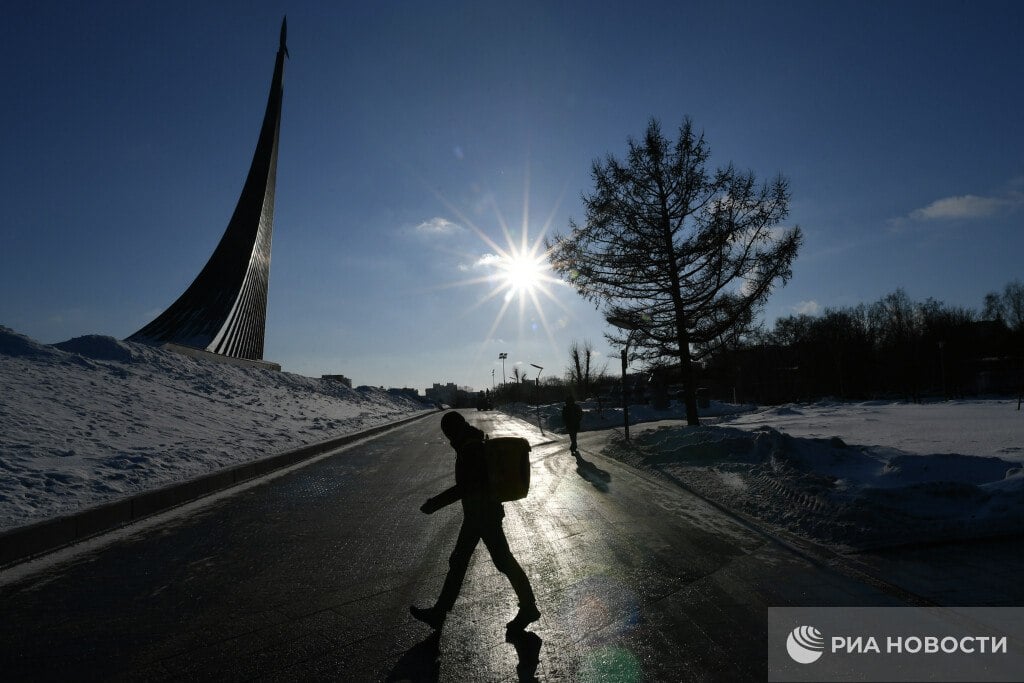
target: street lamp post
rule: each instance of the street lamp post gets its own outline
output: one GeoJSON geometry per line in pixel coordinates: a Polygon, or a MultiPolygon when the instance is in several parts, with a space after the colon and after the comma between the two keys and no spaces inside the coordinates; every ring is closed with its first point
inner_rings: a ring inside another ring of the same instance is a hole
{"type": "Polygon", "coordinates": [[[624,346],[620,353],[622,373],[622,398],[624,422],[624,437],[627,442],[630,438],[629,433],[629,422],[627,388],[627,380],[628,348],[636,331],[640,329],[638,324],[634,321],[624,316],[614,315],[607,315],[606,320],[609,324],[629,332],[626,339],[624,346]]]}
{"type": "Polygon", "coordinates": [[[535,379],[535,400],[538,423],[538,427],[542,435],[544,434],[541,419],[539,404],[539,377],[544,367],[531,363],[531,366],[538,369],[538,373],[535,379]]]}
{"type": "Polygon", "coordinates": [[[502,362],[503,372],[503,385],[506,384],[505,361],[509,355],[505,352],[499,353],[499,358],[502,362]]]}
{"type": "Polygon", "coordinates": [[[941,339],[938,343],[938,346],[940,358],[940,372],[943,396],[943,400],[948,400],[945,366],[944,353],[945,342],[941,339]]]}
{"type": "Polygon", "coordinates": [[[624,422],[624,437],[627,442],[630,438],[629,433],[629,421],[628,404],[627,387],[628,339],[627,343],[620,352],[621,360],[622,384],[621,388],[624,422]]]}

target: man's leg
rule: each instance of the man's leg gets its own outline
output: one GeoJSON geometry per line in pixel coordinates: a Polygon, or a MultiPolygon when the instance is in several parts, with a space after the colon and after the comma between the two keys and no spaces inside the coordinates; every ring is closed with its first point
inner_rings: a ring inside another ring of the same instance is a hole
{"type": "Polygon", "coordinates": [[[512,554],[500,523],[499,522],[482,532],[481,536],[490,554],[495,567],[508,578],[517,596],[520,608],[518,614],[507,626],[511,629],[520,629],[539,618],[540,614],[536,606],[536,600],[528,577],[512,554]]]}
{"type": "Polygon", "coordinates": [[[470,527],[464,520],[462,525],[454,548],[449,559],[449,570],[447,574],[438,600],[432,608],[426,608],[410,607],[410,611],[414,617],[436,629],[440,628],[446,618],[447,612],[451,610],[459,594],[473,552],[480,539],[479,531],[470,527]]]}
{"type": "Polygon", "coordinates": [[[480,532],[469,525],[464,520],[455,545],[449,559],[449,570],[444,582],[441,593],[435,606],[447,611],[451,610],[459,594],[473,552],[480,539],[480,532]]]}

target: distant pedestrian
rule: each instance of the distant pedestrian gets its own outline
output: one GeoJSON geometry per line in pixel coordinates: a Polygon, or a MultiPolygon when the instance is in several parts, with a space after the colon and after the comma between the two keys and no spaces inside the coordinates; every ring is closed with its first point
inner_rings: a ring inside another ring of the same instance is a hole
{"type": "Polygon", "coordinates": [[[562,419],[566,429],[570,436],[570,450],[574,453],[578,452],[577,435],[581,425],[582,419],[582,408],[577,404],[572,396],[567,396],[562,412],[562,419]]]}
{"type": "Polygon", "coordinates": [[[414,617],[436,629],[440,629],[458,597],[472,554],[479,541],[483,541],[496,568],[508,578],[518,598],[519,608],[517,615],[506,625],[509,630],[521,630],[540,616],[529,579],[512,554],[502,528],[503,505],[490,494],[484,457],[484,432],[468,424],[460,413],[452,411],[442,416],[441,429],[456,451],[455,474],[456,485],[429,499],[420,508],[422,512],[430,514],[461,499],[464,516],[455,547],[449,558],[449,569],[440,594],[434,606],[427,608],[411,606],[410,611],[414,617]]]}

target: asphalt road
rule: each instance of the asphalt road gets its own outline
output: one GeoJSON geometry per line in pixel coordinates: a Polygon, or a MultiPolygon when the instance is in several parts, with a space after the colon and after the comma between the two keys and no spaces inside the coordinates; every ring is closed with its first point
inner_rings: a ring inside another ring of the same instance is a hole
{"type": "Polygon", "coordinates": [[[763,680],[766,675],[766,616],[769,605],[898,605],[900,600],[873,586],[842,576],[738,523],[693,496],[589,451],[584,437],[582,460],[570,455],[565,437],[541,435],[536,428],[502,414],[466,411],[468,419],[492,435],[524,435],[534,444],[531,495],[506,507],[505,527],[511,548],[532,581],[543,617],[525,633],[507,642],[504,625],[516,612],[515,598],[505,578],[494,569],[482,544],[476,551],[460,599],[441,633],[435,634],[408,614],[409,604],[430,605],[438,594],[462,515],[457,504],[428,517],[417,510],[422,501],[453,483],[454,453],[440,434],[438,414],[345,448],[294,471],[240,491],[0,587],[0,674],[5,680],[186,679],[515,681],[520,680],[763,680]]]}

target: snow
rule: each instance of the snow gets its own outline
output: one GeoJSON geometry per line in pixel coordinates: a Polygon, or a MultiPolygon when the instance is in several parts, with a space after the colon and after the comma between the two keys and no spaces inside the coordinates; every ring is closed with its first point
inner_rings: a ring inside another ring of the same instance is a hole
{"type": "MultiPolygon", "coordinates": [[[[655,472],[771,529],[845,550],[962,540],[1024,533],[1024,411],[1017,411],[1017,400],[988,399],[914,404],[889,401],[849,402],[828,401],[758,408],[713,402],[701,411],[702,425],[685,427],[683,406],[675,402],[664,412],[646,406],[630,406],[631,442],[613,438],[604,449],[605,454],[645,470],[655,472]]],[[[622,408],[601,407],[589,401],[584,406],[583,431],[622,427],[622,408]]],[[[562,431],[560,405],[540,406],[546,428],[562,431]]],[[[519,408],[524,418],[536,422],[536,409],[519,408]]]]}
{"type": "Polygon", "coordinates": [[[420,413],[426,407],[411,399],[394,397],[378,389],[352,389],[340,383],[258,368],[213,362],[103,336],[85,336],[54,345],[41,344],[0,325],[0,531],[62,515],[250,461],[420,413]]]}
{"type": "MultiPolygon", "coordinates": [[[[702,410],[702,426],[686,427],[679,403],[662,412],[642,405],[630,407],[632,442],[621,439],[622,408],[584,403],[583,431],[594,432],[584,446],[669,479],[767,527],[845,550],[1014,534],[1024,532],[1024,411],[1016,411],[1016,399],[925,403],[827,401],[771,407],[739,406],[713,402],[702,410]]],[[[375,389],[349,389],[340,383],[269,370],[213,362],[108,337],[88,336],[47,346],[0,326],[0,531],[66,514],[263,457],[424,412],[423,404],[375,389]]],[[[560,404],[540,406],[545,430],[561,431],[560,404]]],[[[509,409],[535,424],[537,408],[521,404],[509,409]]]]}
{"type": "Polygon", "coordinates": [[[816,438],[839,436],[848,443],[892,448],[903,452],[924,455],[946,452],[964,455],[996,456],[1019,461],[1024,460],[1024,411],[1017,412],[1015,400],[964,400],[915,404],[887,401],[872,401],[853,403],[827,401],[806,405],[792,405],[770,408],[741,415],[729,421],[732,426],[755,427],[767,425],[794,436],[816,438]]]}

